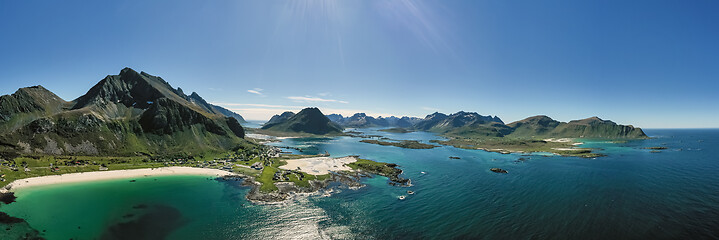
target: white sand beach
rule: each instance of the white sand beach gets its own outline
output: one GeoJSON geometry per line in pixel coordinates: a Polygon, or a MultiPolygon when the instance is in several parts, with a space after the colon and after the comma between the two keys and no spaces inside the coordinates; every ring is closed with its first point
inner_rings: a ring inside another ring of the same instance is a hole
{"type": "Polygon", "coordinates": [[[549,138],[547,139],[543,139],[544,141],[549,142],[566,143],[573,142],[573,139],[571,138],[561,138],[557,139],[553,138],[549,138]]]}
{"type": "Polygon", "coordinates": [[[299,166],[299,170],[313,175],[322,175],[327,174],[331,171],[353,170],[349,167],[345,165],[357,161],[356,157],[329,158],[331,157],[314,157],[312,158],[304,158],[300,159],[284,160],[288,163],[279,167],[279,168],[289,170],[298,170],[299,166]]]}
{"type": "Polygon", "coordinates": [[[202,175],[219,177],[229,175],[235,175],[227,171],[216,169],[185,167],[163,167],[161,168],[154,168],[140,169],[124,170],[102,171],[88,172],[46,176],[29,178],[16,180],[9,184],[4,188],[0,189],[0,191],[14,190],[27,187],[54,184],[66,183],[83,182],[103,180],[118,179],[138,177],[160,176],[167,175],[202,175]]]}

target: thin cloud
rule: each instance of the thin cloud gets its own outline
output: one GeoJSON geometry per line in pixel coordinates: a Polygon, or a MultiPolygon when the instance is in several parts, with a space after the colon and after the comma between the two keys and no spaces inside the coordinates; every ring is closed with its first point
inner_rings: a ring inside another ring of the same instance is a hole
{"type": "Polygon", "coordinates": [[[304,97],[298,96],[291,96],[286,98],[297,102],[307,102],[311,103],[322,102],[333,102],[346,104],[349,102],[345,101],[332,99],[326,99],[317,97],[305,96],[304,97]]]}
{"type": "Polygon", "coordinates": [[[253,88],[255,89],[247,90],[247,92],[255,94],[260,95],[262,96],[263,94],[264,93],[260,92],[264,90],[260,88],[253,88]]]}

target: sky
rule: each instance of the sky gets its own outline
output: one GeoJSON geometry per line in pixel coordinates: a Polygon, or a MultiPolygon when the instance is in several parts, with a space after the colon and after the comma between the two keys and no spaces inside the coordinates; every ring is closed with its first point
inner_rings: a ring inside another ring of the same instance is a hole
{"type": "Polygon", "coordinates": [[[266,120],[275,114],[316,105],[326,114],[363,112],[375,116],[423,116],[437,111],[447,113],[463,110],[498,116],[507,123],[540,114],[562,121],[594,116],[644,128],[719,128],[719,16],[719,1],[668,1],[644,0],[568,1],[447,0],[427,1],[401,0],[185,1],[35,1],[0,0],[0,94],[11,94],[21,87],[42,85],[67,100],[74,100],[107,75],[116,74],[125,66],[159,76],[188,93],[195,90],[209,102],[231,109],[252,120],[266,120]]]}

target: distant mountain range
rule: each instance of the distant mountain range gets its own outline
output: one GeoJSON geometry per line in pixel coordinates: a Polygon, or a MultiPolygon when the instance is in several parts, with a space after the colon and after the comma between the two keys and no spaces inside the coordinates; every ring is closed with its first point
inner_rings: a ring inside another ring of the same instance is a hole
{"type": "Polygon", "coordinates": [[[270,131],[279,132],[301,133],[305,133],[319,135],[338,134],[342,133],[343,129],[341,126],[333,122],[317,108],[305,108],[296,114],[289,112],[285,112],[282,114],[273,116],[267,123],[263,125],[261,129],[270,131]]]}
{"type": "Polygon", "coordinates": [[[392,116],[386,118],[380,117],[376,118],[368,116],[364,113],[357,113],[349,117],[344,117],[340,114],[331,114],[327,116],[330,120],[344,127],[353,128],[378,127],[398,127],[407,128],[412,126],[416,123],[422,120],[421,118],[411,117],[402,117],[400,118],[392,116]]]}
{"type": "Polygon", "coordinates": [[[448,115],[436,112],[428,115],[424,118],[408,117],[399,118],[395,117],[382,118],[382,117],[375,118],[362,113],[357,113],[350,117],[344,117],[338,114],[326,115],[330,120],[342,126],[354,128],[377,127],[397,127],[415,130],[435,132],[449,136],[460,137],[496,137],[529,138],[555,137],[564,138],[647,138],[642,129],[631,126],[619,125],[613,122],[595,117],[579,120],[574,120],[566,123],[557,121],[545,116],[535,116],[508,124],[505,124],[498,116],[484,116],[477,113],[460,111],[456,113],[448,115]]]}
{"type": "Polygon", "coordinates": [[[160,77],[126,68],[117,75],[109,75],[92,87],[87,93],[72,101],[66,101],[41,86],[22,88],[13,94],[0,96],[0,153],[9,153],[71,155],[75,154],[90,155],[125,155],[175,152],[180,153],[194,153],[213,150],[226,150],[247,143],[244,139],[244,128],[239,124],[245,120],[239,115],[221,107],[210,104],[194,92],[188,96],[180,88],[176,89],[160,77]]]}

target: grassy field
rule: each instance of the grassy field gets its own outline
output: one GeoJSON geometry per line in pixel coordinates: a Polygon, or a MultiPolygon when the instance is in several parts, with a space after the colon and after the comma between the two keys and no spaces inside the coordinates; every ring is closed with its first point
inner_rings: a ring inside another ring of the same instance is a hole
{"type": "Polygon", "coordinates": [[[277,188],[274,184],[278,182],[293,182],[296,186],[303,187],[309,187],[311,186],[309,182],[313,180],[324,180],[329,178],[329,174],[321,175],[312,175],[304,172],[304,178],[300,179],[296,174],[292,174],[288,175],[290,181],[274,180],[273,177],[276,171],[286,171],[283,169],[278,168],[283,165],[287,164],[285,160],[292,159],[313,157],[317,157],[319,155],[289,155],[278,158],[273,158],[271,163],[269,166],[265,166],[260,175],[255,179],[261,183],[260,191],[265,192],[271,192],[277,190],[277,188]]]}

